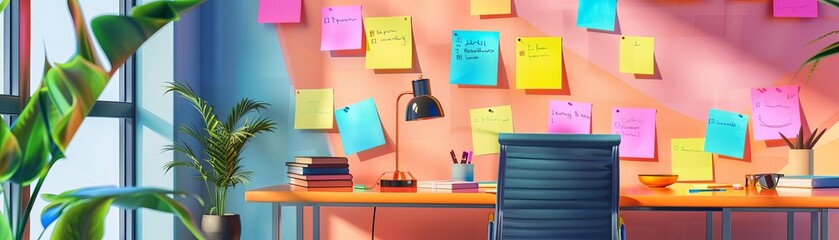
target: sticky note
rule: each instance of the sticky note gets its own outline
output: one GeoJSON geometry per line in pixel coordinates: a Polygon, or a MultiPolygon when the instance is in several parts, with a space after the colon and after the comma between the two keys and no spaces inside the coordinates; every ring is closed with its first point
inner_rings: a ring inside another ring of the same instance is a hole
{"type": "Polygon", "coordinates": [[[321,51],[336,50],[346,50],[361,49],[362,45],[362,14],[360,4],[353,6],[346,6],[324,7],[321,10],[321,22],[322,26],[321,43],[321,51]]]}
{"type": "Polygon", "coordinates": [[[713,181],[713,171],[712,154],[704,151],[705,138],[684,138],[682,139],[671,139],[671,173],[678,176],[678,181],[713,181]]]}
{"type": "Polygon", "coordinates": [[[714,153],[743,159],[746,137],[747,125],[749,116],[742,114],[714,109],[710,109],[706,129],[706,137],[704,151],[714,153]]]}
{"type": "Polygon", "coordinates": [[[754,139],[759,140],[764,140],[781,139],[780,132],[789,138],[793,138],[797,135],[801,125],[801,119],[799,99],[799,86],[780,86],[778,87],[757,88],[751,89],[752,113],[752,124],[754,132],[754,139]]]}
{"type": "Polygon", "coordinates": [[[295,114],[294,129],[331,129],[333,125],[333,89],[302,89],[295,91],[295,114]]]}
{"type": "Polygon", "coordinates": [[[791,17],[812,18],[816,18],[818,15],[818,0],[773,0],[773,13],[774,17],[791,17]]]}
{"type": "Polygon", "coordinates": [[[364,25],[366,32],[366,40],[367,48],[365,65],[367,69],[408,69],[412,68],[413,52],[411,16],[400,16],[398,17],[372,17],[364,18],[364,25]]]}
{"type": "Polygon", "coordinates": [[[517,39],[516,52],[516,89],[562,89],[562,39],[559,37],[521,37],[517,39]]]}
{"type": "Polygon", "coordinates": [[[511,0],[470,0],[470,15],[487,15],[510,14],[511,12],[511,0]]]}
{"type": "Polygon", "coordinates": [[[620,42],[620,72],[624,73],[645,74],[650,75],[654,74],[654,37],[622,36],[620,42]]]}
{"type": "Polygon", "coordinates": [[[592,103],[561,101],[549,101],[548,128],[548,133],[555,133],[580,134],[591,134],[591,117],[592,103]]]}
{"type": "Polygon", "coordinates": [[[614,26],[615,24],[617,0],[579,0],[579,4],[577,14],[577,26],[582,28],[599,29],[599,30],[614,31],[614,26]]]}
{"type": "Polygon", "coordinates": [[[302,0],[259,0],[258,19],[258,23],[297,23],[301,21],[302,0]]]}
{"type": "Polygon", "coordinates": [[[655,145],[656,109],[629,108],[616,107],[612,109],[611,134],[617,134],[621,136],[621,142],[619,148],[620,157],[643,158],[654,158],[655,152],[655,145]]]}
{"type": "Polygon", "coordinates": [[[335,110],[335,118],[339,132],[345,155],[349,155],[376,147],[385,144],[385,138],[376,106],[372,97],[367,99],[335,110]]]}
{"type": "Polygon", "coordinates": [[[467,31],[457,30],[452,32],[451,66],[450,67],[450,84],[493,86],[497,85],[499,53],[499,32],[473,31],[467,31]]]}
{"type": "Polygon", "coordinates": [[[479,155],[491,154],[500,152],[500,146],[498,140],[498,133],[513,133],[512,110],[511,106],[501,106],[475,109],[471,109],[470,112],[472,135],[472,141],[474,154],[479,155]]]}

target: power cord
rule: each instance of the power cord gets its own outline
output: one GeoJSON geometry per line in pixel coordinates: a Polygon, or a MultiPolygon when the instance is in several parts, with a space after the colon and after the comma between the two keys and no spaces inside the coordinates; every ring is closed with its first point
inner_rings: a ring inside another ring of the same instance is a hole
{"type": "Polygon", "coordinates": [[[376,215],[377,207],[373,207],[372,227],[371,232],[371,240],[374,240],[375,236],[375,231],[376,215]]]}

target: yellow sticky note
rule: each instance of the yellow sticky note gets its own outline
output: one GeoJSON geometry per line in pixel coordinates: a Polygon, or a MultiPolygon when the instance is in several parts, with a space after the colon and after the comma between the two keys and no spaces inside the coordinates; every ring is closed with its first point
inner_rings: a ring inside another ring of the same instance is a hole
{"type": "Polygon", "coordinates": [[[510,105],[502,106],[475,109],[471,109],[470,112],[472,135],[473,150],[476,155],[499,153],[500,147],[498,140],[498,133],[513,133],[512,110],[510,105]]]}
{"type": "Polygon", "coordinates": [[[558,37],[521,37],[517,39],[516,52],[516,89],[562,89],[562,38],[558,37]]]}
{"type": "Polygon", "coordinates": [[[654,74],[654,37],[622,36],[620,42],[620,72],[624,73],[645,74],[650,75],[654,74]]]}
{"type": "Polygon", "coordinates": [[[671,162],[672,174],[678,175],[678,181],[709,181],[713,180],[713,170],[712,157],[711,153],[703,151],[705,138],[687,138],[683,139],[671,139],[671,162]]]}
{"type": "Polygon", "coordinates": [[[366,42],[367,46],[366,55],[366,61],[365,65],[367,69],[408,69],[412,68],[413,53],[411,16],[400,16],[398,17],[374,17],[364,18],[364,27],[366,31],[366,42]]]}
{"type": "Polygon", "coordinates": [[[294,129],[331,129],[333,126],[333,89],[302,89],[300,90],[296,90],[295,99],[295,112],[294,129]]]}
{"type": "Polygon", "coordinates": [[[511,0],[470,0],[470,15],[487,15],[510,14],[511,12],[511,0]]]}

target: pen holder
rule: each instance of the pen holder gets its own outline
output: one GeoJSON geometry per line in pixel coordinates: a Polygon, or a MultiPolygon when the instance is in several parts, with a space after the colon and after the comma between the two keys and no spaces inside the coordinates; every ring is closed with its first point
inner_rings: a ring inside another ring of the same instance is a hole
{"type": "Polygon", "coordinates": [[[474,181],[474,165],[472,164],[452,164],[451,171],[451,177],[453,181],[470,181],[468,182],[474,181]]]}

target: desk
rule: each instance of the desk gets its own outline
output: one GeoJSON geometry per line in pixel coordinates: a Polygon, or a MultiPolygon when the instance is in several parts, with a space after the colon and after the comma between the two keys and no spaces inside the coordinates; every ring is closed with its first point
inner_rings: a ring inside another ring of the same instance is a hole
{"type": "MultiPolygon", "coordinates": [[[[621,188],[620,205],[622,210],[706,211],[706,238],[711,239],[713,223],[712,211],[722,211],[722,239],[729,240],[731,231],[731,213],[739,211],[779,211],[788,213],[788,239],[792,239],[793,212],[811,212],[811,239],[828,239],[828,209],[839,208],[839,189],[824,189],[817,190],[781,188],[772,191],[744,190],[731,190],[723,192],[686,193],[691,184],[675,184],[667,188],[655,189],[639,186],[621,188]]],[[[350,189],[338,190],[307,189],[285,185],[279,185],[247,191],[244,198],[249,202],[267,202],[274,203],[275,217],[275,226],[280,227],[280,206],[297,206],[297,222],[303,222],[302,211],[305,206],[312,207],[313,239],[319,239],[319,206],[371,207],[419,207],[442,208],[494,208],[496,196],[482,191],[463,193],[437,192],[431,189],[419,189],[415,192],[386,192],[372,191],[354,192],[350,189]]],[[[302,239],[302,224],[298,224],[297,238],[302,239]]],[[[274,228],[274,239],[279,239],[278,229],[274,228]]]]}

